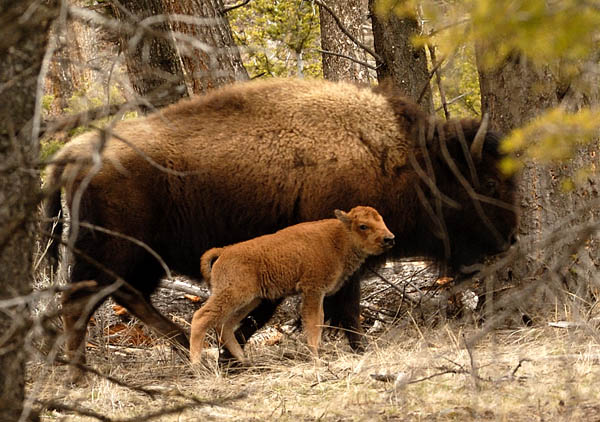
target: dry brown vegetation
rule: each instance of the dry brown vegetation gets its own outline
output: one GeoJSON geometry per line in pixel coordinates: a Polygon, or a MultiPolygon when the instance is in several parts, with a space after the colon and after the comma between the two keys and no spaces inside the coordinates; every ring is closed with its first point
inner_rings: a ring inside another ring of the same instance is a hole
{"type": "MultiPolygon", "coordinates": [[[[367,421],[376,420],[423,421],[600,421],[600,337],[594,305],[587,303],[589,312],[585,315],[556,297],[553,311],[532,315],[535,325],[528,327],[512,322],[511,328],[490,328],[467,312],[461,320],[444,318],[439,312],[443,301],[427,292],[423,304],[415,300],[416,283],[435,284],[435,269],[423,263],[380,267],[376,272],[394,282],[395,288],[375,276],[363,282],[363,296],[371,305],[363,310],[367,327],[371,326],[368,350],[362,355],[352,353],[343,334],[333,330],[325,330],[320,361],[314,361],[299,330],[293,328],[298,298],[290,298],[275,316],[277,321],[256,334],[245,349],[252,367],[226,370],[217,365],[217,350],[213,348],[203,367],[193,368],[164,341],[158,339],[143,326],[110,304],[105,304],[95,316],[88,343],[89,371],[84,382],[71,385],[66,364],[52,363],[55,338],[51,338],[46,347],[38,343],[37,348],[46,351],[28,365],[28,404],[41,411],[41,421],[194,421],[198,420],[367,421]],[[377,320],[386,316],[393,302],[402,304],[394,322],[377,320]],[[547,323],[566,319],[571,321],[588,320],[564,328],[550,327],[547,323]],[[402,302],[397,295],[401,292],[407,296],[402,302]]],[[[161,303],[176,302],[175,312],[165,312],[185,328],[197,303],[192,304],[178,292],[170,299],[160,292],[152,299],[161,303]]],[[[37,304],[38,314],[51,314],[56,305],[56,295],[37,304]]],[[[39,287],[53,285],[53,281],[42,277],[39,287]]],[[[520,297],[521,306],[527,306],[526,298],[520,297]]]]}
{"type": "Polygon", "coordinates": [[[591,325],[568,329],[547,327],[544,321],[533,327],[492,331],[467,348],[468,340],[481,332],[471,324],[462,325],[455,321],[440,323],[433,327],[420,327],[407,319],[371,340],[369,349],[362,356],[351,353],[343,336],[330,335],[324,342],[321,360],[315,363],[296,332],[273,341],[260,341],[249,344],[247,351],[253,367],[224,373],[214,359],[196,372],[163,344],[152,347],[132,348],[111,346],[111,353],[97,348],[89,350],[91,367],[128,386],[119,385],[103,377],[89,374],[85,385],[68,385],[65,366],[36,363],[29,366],[29,391],[48,406],[41,414],[43,421],[128,420],[192,421],[197,420],[290,420],[366,421],[373,420],[507,421],[558,420],[600,420],[600,393],[597,387],[600,375],[600,351],[598,347],[598,333],[591,325]]]}

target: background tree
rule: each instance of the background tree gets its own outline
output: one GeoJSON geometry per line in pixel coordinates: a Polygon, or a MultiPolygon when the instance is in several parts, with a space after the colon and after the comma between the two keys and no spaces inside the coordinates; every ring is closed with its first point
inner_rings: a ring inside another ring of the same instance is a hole
{"type": "MultiPolygon", "coordinates": [[[[37,161],[39,145],[36,132],[40,116],[37,101],[41,100],[42,87],[37,79],[42,67],[48,32],[52,21],[58,15],[56,2],[46,2],[42,4],[29,0],[17,2],[2,0],[0,4],[0,53],[3,58],[0,64],[1,91],[5,99],[0,106],[0,171],[0,257],[2,271],[0,277],[0,301],[30,293],[34,247],[34,214],[39,196],[39,176],[34,169],[37,161]]],[[[23,409],[26,352],[23,348],[23,341],[27,332],[28,312],[26,305],[22,304],[0,313],[0,420],[9,421],[18,420],[23,409]]]]}
{"type": "Polygon", "coordinates": [[[200,18],[198,23],[187,23],[180,21],[177,17],[172,17],[171,24],[172,29],[196,40],[194,44],[181,42],[177,43],[188,85],[194,94],[202,93],[229,83],[248,79],[248,74],[243,65],[239,51],[234,42],[231,28],[225,12],[225,8],[222,0],[198,0],[164,1],[168,7],[168,12],[173,15],[185,15],[191,17],[200,18]]]}
{"type": "MultiPolygon", "coordinates": [[[[543,292],[552,292],[549,298],[547,294],[538,296],[534,306],[539,309],[549,306],[547,299],[554,299],[558,293],[561,300],[572,300],[561,294],[563,289],[574,294],[575,302],[588,302],[590,293],[596,288],[590,284],[594,279],[592,273],[599,263],[598,256],[598,239],[585,223],[598,221],[598,210],[588,206],[590,200],[598,196],[598,172],[592,170],[596,165],[597,142],[584,146],[578,145],[587,135],[579,133],[580,139],[576,139],[567,158],[557,145],[548,144],[541,148],[535,161],[524,161],[521,165],[520,180],[521,216],[519,234],[528,236],[527,251],[524,258],[503,269],[499,281],[541,287],[543,292]],[[566,219],[571,219],[567,227],[575,228],[576,236],[565,236],[564,229],[560,224],[566,219]],[[563,239],[556,238],[550,247],[542,247],[545,238],[554,234],[563,239]],[[547,161],[544,156],[554,157],[547,161]]],[[[585,95],[566,95],[565,88],[571,84],[560,79],[559,65],[554,59],[555,66],[537,64],[523,54],[515,52],[499,63],[492,64],[486,63],[486,56],[481,45],[478,49],[478,62],[483,113],[488,113],[493,128],[507,134],[532,124],[559,106],[564,111],[575,111],[585,106],[580,100],[597,96],[590,92],[585,95]]],[[[531,143],[543,142],[544,132],[543,126],[561,124],[567,127],[572,127],[560,113],[555,113],[554,118],[538,124],[541,131],[526,131],[532,138],[531,143]]],[[[576,91],[575,84],[566,90],[576,91]]],[[[575,126],[574,133],[580,132],[575,126]]]]}
{"type": "MultiPolygon", "coordinates": [[[[43,106],[48,115],[59,115],[70,106],[69,100],[79,91],[85,89],[87,85],[91,84],[96,74],[92,69],[99,68],[97,54],[99,41],[94,26],[86,25],[68,18],[68,16],[62,16],[58,26],[52,31],[60,34],[60,36],[50,35],[57,42],[55,52],[50,63],[45,91],[46,97],[43,106]]],[[[84,6],[87,2],[83,0],[71,0],[71,5],[84,6]]]]}
{"type": "Polygon", "coordinates": [[[183,97],[204,92],[236,80],[243,80],[249,78],[234,43],[228,20],[223,15],[224,7],[221,0],[187,0],[175,2],[163,0],[113,0],[111,4],[113,13],[124,25],[120,38],[121,49],[125,53],[128,72],[132,84],[136,92],[149,100],[154,107],[160,107],[174,102],[183,97]],[[133,27],[136,31],[126,30],[133,27]]]}
{"type": "Polygon", "coordinates": [[[369,8],[371,16],[375,50],[381,59],[377,64],[377,73],[379,81],[390,78],[393,82],[407,97],[420,104],[427,111],[431,113],[433,108],[427,57],[424,47],[413,43],[413,39],[423,35],[421,26],[416,17],[416,8],[412,9],[412,14],[400,17],[393,13],[388,13],[388,6],[377,7],[377,0],[369,0],[369,8]]]}
{"type": "Polygon", "coordinates": [[[175,40],[169,35],[170,27],[167,16],[168,12],[163,0],[116,0],[110,3],[113,14],[123,25],[119,38],[120,48],[124,55],[128,73],[131,84],[137,94],[147,99],[153,107],[159,108],[175,102],[179,99],[188,95],[182,64],[177,51],[175,40]],[[151,24],[139,25],[152,16],[158,16],[158,22],[151,24]],[[135,33],[126,28],[136,28],[135,33]]]}
{"type": "Polygon", "coordinates": [[[368,83],[370,81],[369,68],[365,65],[368,59],[367,52],[352,39],[340,28],[340,24],[356,40],[365,44],[364,29],[369,27],[368,16],[368,4],[367,0],[349,1],[337,0],[327,2],[325,7],[320,1],[319,10],[323,74],[323,78],[335,81],[345,80],[368,83]]]}

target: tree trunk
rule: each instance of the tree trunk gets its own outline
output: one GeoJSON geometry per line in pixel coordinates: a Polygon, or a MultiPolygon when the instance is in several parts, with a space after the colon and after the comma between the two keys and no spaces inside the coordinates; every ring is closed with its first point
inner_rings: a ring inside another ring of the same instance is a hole
{"type": "MultiPolygon", "coordinates": [[[[39,144],[37,139],[32,139],[31,125],[26,125],[34,115],[38,85],[37,78],[41,68],[49,28],[56,11],[54,2],[39,2],[32,0],[1,0],[0,5],[0,54],[3,59],[0,63],[0,81],[12,81],[2,86],[3,100],[0,104],[0,200],[0,289],[0,301],[30,293],[32,273],[32,260],[34,249],[34,218],[39,190],[39,175],[31,170],[37,160],[39,144]]],[[[28,318],[28,308],[24,305],[0,311],[0,330],[3,342],[0,346],[0,421],[18,420],[23,408],[25,378],[24,374],[26,355],[23,345],[28,318]]],[[[25,419],[34,419],[33,414],[25,419]]]]}
{"type": "MultiPolygon", "coordinates": [[[[68,18],[60,25],[56,25],[51,35],[57,42],[56,51],[50,63],[45,92],[52,95],[52,101],[49,105],[49,115],[54,116],[64,114],[67,107],[73,107],[73,97],[81,97],[88,93],[96,97],[102,95],[102,90],[111,82],[111,87],[116,81],[116,71],[113,67],[114,60],[107,59],[107,57],[115,57],[118,53],[114,40],[106,39],[110,36],[107,31],[94,25],[90,22],[84,22],[68,18]]],[[[70,5],[84,7],[89,4],[89,0],[69,0],[70,5]]],[[[78,109],[69,110],[74,113],[83,111],[78,109]]]]}
{"type": "Polygon", "coordinates": [[[244,67],[239,51],[235,45],[228,19],[221,12],[224,8],[222,0],[179,0],[179,1],[166,1],[169,13],[193,16],[203,19],[209,19],[213,21],[207,24],[192,24],[182,23],[173,18],[171,25],[174,31],[180,32],[205,44],[205,49],[187,46],[183,49],[184,43],[178,42],[179,50],[184,66],[188,86],[195,95],[236,81],[248,80],[248,73],[244,67]]]}
{"type": "MultiPolygon", "coordinates": [[[[159,23],[152,25],[150,30],[143,30],[139,27],[135,33],[128,31],[122,31],[119,38],[121,49],[125,54],[128,73],[132,86],[137,93],[148,100],[153,107],[159,108],[172,103],[188,95],[182,66],[175,43],[170,34],[170,25],[166,18],[159,23]],[[138,38],[138,30],[143,37],[138,38]]],[[[125,24],[139,25],[139,22],[151,16],[168,14],[168,9],[164,6],[165,0],[119,0],[118,3],[111,3],[112,10],[116,18],[125,24]]]]}
{"type": "Polygon", "coordinates": [[[506,133],[525,124],[545,110],[558,104],[556,80],[548,69],[537,69],[524,58],[513,57],[497,68],[486,71],[481,64],[482,60],[480,48],[477,48],[477,55],[482,104],[482,113],[489,113],[491,128],[506,133]]]}
{"type": "Polygon", "coordinates": [[[426,112],[433,112],[432,96],[429,81],[429,74],[426,53],[424,47],[415,47],[411,41],[413,37],[420,34],[421,30],[419,23],[413,18],[399,18],[392,13],[386,17],[377,16],[374,7],[376,0],[369,0],[369,7],[372,23],[375,51],[382,59],[382,63],[378,63],[377,75],[380,82],[386,79],[391,79],[404,95],[421,105],[426,112]]]}
{"type": "MultiPolygon", "coordinates": [[[[566,288],[577,295],[581,294],[582,282],[587,285],[589,278],[585,280],[584,272],[589,274],[597,260],[598,240],[591,238],[576,247],[577,241],[540,247],[540,240],[551,233],[562,219],[571,216],[591,199],[598,196],[597,176],[592,175],[572,192],[565,192],[561,184],[567,178],[573,177],[578,169],[590,164],[594,165],[597,147],[593,145],[583,149],[572,161],[544,166],[528,162],[520,175],[519,187],[521,215],[518,234],[534,247],[528,251],[526,257],[514,263],[499,275],[499,282],[521,284],[535,282],[543,286],[554,284],[554,294],[566,288]]],[[[482,66],[482,51],[478,49],[477,53],[482,101],[482,113],[489,113],[492,128],[506,133],[525,124],[548,109],[558,105],[558,81],[548,68],[536,68],[524,58],[515,56],[490,71],[482,66]]],[[[598,217],[598,212],[592,209],[582,213],[570,223],[561,236],[568,237],[569,231],[575,225],[598,217]]],[[[544,305],[543,298],[535,307],[544,305]]]]}
{"type": "Polygon", "coordinates": [[[167,0],[119,0],[125,11],[114,2],[113,7],[115,17],[124,22],[138,22],[150,16],[177,14],[198,18],[198,23],[184,23],[176,19],[166,19],[152,26],[152,32],[144,31],[141,41],[130,33],[121,36],[121,46],[126,55],[126,61],[131,81],[136,92],[145,97],[150,96],[150,101],[154,107],[161,107],[175,102],[185,96],[201,93],[234,81],[249,79],[243,64],[239,52],[235,47],[230,27],[226,18],[221,15],[223,5],[221,0],[182,0],[175,2],[167,0]]]}
{"type": "MultiPolygon", "coordinates": [[[[486,71],[481,64],[481,55],[479,49],[477,53],[482,105],[482,114],[488,113],[490,117],[490,127],[507,135],[511,130],[524,125],[532,119],[558,103],[558,99],[556,95],[556,82],[548,69],[536,69],[524,59],[514,57],[498,68],[486,71]]],[[[549,178],[544,175],[548,171],[530,163],[521,174],[519,188],[522,215],[519,230],[520,234],[541,236],[543,225],[550,223],[542,215],[542,210],[546,210],[546,201],[551,199],[546,195],[552,188],[549,178]]],[[[517,272],[525,275],[533,262],[529,262],[525,267],[517,272]]]]}
{"type": "MultiPolygon", "coordinates": [[[[368,83],[370,79],[368,68],[347,58],[327,53],[328,52],[351,57],[363,62],[367,61],[367,53],[347,36],[339,27],[332,15],[320,5],[319,7],[321,39],[322,59],[323,75],[325,79],[336,81],[344,80],[368,83]]],[[[362,0],[354,1],[334,0],[326,3],[347,30],[358,40],[364,43],[362,28],[368,15],[368,7],[367,2],[362,0]]]]}

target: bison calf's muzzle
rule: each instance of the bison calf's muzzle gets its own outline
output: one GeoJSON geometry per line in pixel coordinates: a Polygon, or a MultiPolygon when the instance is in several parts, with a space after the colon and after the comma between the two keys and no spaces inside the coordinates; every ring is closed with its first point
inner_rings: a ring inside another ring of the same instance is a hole
{"type": "Polygon", "coordinates": [[[389,248],[393,247],[395,244],[395,238],[392,234],[392,236],[384,238],[384,247],[389,248]]]}
{"type": "Polygon", "coordinates": [[[200,362],[206,331],[215,327],[220,341],[238,361],[247,362],[242,349],[233,332],[241,320],[263,300],[274,300],[295,294],[302,295],[301,315],[309,347],[316,357],[324,321],[323,300],[340,289],[348,277],[356,271],[368,256],[382,253],[394,244],[394,236],[388,229],[379,213],[372,207],[358,206],[347,213],[339,210],[334,211],[336,218],[298,224],[271,234],[222,248],[215,248],[208,251],[201,257],[201,271],[211,289],[211,297],[193,316],[191,327],[191,340],[190,355],[192,363],[200,362]]]}

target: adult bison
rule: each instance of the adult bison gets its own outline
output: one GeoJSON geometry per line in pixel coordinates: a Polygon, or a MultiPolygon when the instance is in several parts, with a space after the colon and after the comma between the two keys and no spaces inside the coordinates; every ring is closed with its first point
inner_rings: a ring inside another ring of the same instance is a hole
{"type": "MultiPolygon", "coordinates": [[[[96,280],[64,296],[64,322],[68,335],[67,348],[72,355],[82,346],[88,319],[102,299],[110,295],[148,325],[187,347],[189,342],[182,330],[155,310],[147,300],[166,272],[155,256],[130,238],[142,241],[160,255],[173,271],[200,279],[199,257],[209,248],[231,244],[277,230],[299,222],[330,217],[335,208],[350,209],[359,204],[377,208],[399,241],[391,253],[397,256],[426,256],[442,262],[452,271],[505,249],[516,226],[514,181],[503,177],[497,167],[500,156],[498,135],[479,129],[479,122],[468,120],[433,123],[417,106],[387,90],[374,91],[349,84],[310,80],[268,80],[235,85],[193,99],[182,101],[146,117],[119,123],[111,133],[93,131],[73,139],[59,152],[48,172],[48,186],[64,185],[72,218],[89,223],[78,227],[71,281],[96,280]],[[118,275],[128,283],[111,284],[118,275]]],[[[360,282],[355,278],[325,301],[325,318],[345,328],[353,349],[361,346],[359,316],[360,282]]],[[[268,320],[278,303],[265,301],[245,320],[236,334],[242,341],[268,320]]],[[[57,216],[61,204],[58,190],[47,202],[47,216],[57,216]]]]}

